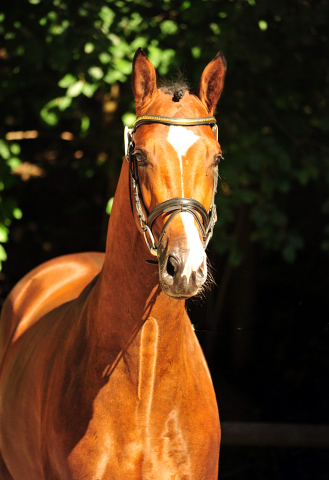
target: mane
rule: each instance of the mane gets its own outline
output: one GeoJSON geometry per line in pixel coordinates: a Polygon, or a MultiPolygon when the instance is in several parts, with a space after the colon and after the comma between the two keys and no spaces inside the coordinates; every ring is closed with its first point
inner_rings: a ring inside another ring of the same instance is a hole
{"type": "Polygon", "coordinates": [[[163,91],[164,93],[172,95],[173,99],[173,101],[179,101],[183,96],[186,91],[190,92],[190,88],[180,72],[179,72],[176,79],[170,81],[163,79],[162,78],[159,82],[159,89],[163,91]]]}

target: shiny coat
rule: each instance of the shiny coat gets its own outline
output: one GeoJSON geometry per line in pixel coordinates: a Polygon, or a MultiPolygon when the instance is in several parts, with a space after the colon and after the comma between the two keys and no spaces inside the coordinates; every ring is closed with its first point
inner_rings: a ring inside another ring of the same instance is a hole
{"type": "MultiPolygon", "coordinates": [[[[217,479],[220,436],[220,428],[216,399],[207,365],[185,309],[186,291],[177,299],[160,287],[161,267],[145,262],[150,256],[139,228],[130,211],[128,184],[128,162],[124,160],[110,218],[105,254],[87,253],[63,256],[39,266],[23,278],[11,292],[3,308],[0,326],[0,358],[2,362],[0,384],[0,480],[160,480],[213,480],[217,479]]],[[[156,87],[154,68],[140,49],[134,59],[133,86],[137,115],[150,114],[193,117],[212,115],[222,89],[225,70],[224,58],[219,54],[204,70],[196,96],[186,92],[178,102],[156,87]]],[[[177,196],[179,170],[174,164],[174,153],[165,140],[169,127],[162,125],[143,125],[136,134],[136,148],[147,149],[156,138],[160,145],[154,158],[149,152],[149,164],[139,173],[144,200],[149,211],[167,196],[177,196]]],[[[186,169],[190,166],[187,196],[192,196],[209,208],[212,191],[212,158],[220,148],[209,126],[191,127],[202,139],[185,160],[186,169]]],[[[178,214],[165,234],[162,244],[178,253],[188,251],[188,241],[178,214]]],[[[165,218],[161,215],[154,226],[155,237],[161,231],[165,218]]]]}

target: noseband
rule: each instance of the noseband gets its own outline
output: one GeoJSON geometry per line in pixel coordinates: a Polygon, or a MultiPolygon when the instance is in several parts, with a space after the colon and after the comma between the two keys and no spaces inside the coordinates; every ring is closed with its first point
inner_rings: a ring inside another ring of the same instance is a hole
{"type": "Polygon", "coordinates": [[[182,126],[189,126],[210,125],[218,141],[218,130],[215,117],[193,118],[184,119],[150,115],[137,118],[132,128],[125,127],[125,153],[126,157],[129,162],[129,188],[131,209],[133,214],[132,197],[132,190],[134,198],[136,210],[144,236],[147,247],[152,255],[157,256],[157,249],[152,231],[152,226],[157,217],[163,213],[170,214],[164,225],[158,240],[158,246],[160,245],[166,228],[170,222],[178,213],[187,212],[193,216],[201,230],[204,248],[208,245],[213,233],[213,229],[217,219],[215,200],[215,195],[217,191],[218,177],[218,167],[215,168],[214,177],[212,202],[208,212],[200,202],[190,198],[181,198],[179,197],[167,200],[161,203],[148,213],[143,200],[139,182],[137,162],[134,153],[134,146],[133,136],[138,127],[144,124],[158,123],[167,125],[182,126]]]}

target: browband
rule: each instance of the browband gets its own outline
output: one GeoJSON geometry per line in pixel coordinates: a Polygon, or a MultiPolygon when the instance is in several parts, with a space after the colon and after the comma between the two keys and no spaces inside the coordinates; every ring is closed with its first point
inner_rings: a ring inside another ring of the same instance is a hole
{"type": "Polygon", "coordinates": [[[206,125],[215,126],[217,122],[215,117],[211,116],[212,117],[192,118],[176,118],[160,116],[150,115],[146,115],[144,116],[138,117],[134,123],[132,128],[133,132],[141,125],[145,124],[154,123],[161,123],[166,125],[189,126],[206,125]]]}
{"type": "Polygon", "coordinates": [[[129,146],[132,141],[132,136],[136,131],[138,127],[144,124],[159,123],[167,125],[182,126],[189,126],[210,125],[215,135],[217,142],[218,140],[218,128],[216,118],[213,116],[197,118],[176,118],[160,116],[152,115],[146,115],[137,118],[133,124],[132,128],[125,127],[124,133],[125,155],[127,158],[128,154],[129,146]]]}

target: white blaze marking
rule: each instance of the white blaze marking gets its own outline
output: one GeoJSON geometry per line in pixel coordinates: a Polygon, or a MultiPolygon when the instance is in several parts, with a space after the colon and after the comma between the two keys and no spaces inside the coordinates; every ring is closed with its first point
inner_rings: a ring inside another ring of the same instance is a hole
{"type": "Polygon", "coordinates": [[[171,125],[169,129],[167,140],[173,147],[177,153],[179,160],[180,165],[181,179],[182,196],[184,199],[184,191],[183,170],[183,166],[182,159],[186,154],[188,150],[200,137],[196,135],[191,131],[184,127],[171,125]]]}
{"type": "Polygon", "coordinates": [[[207,270],[206,255],[202,243],[200,239],[198,230],[195,225],[193,216],[189,213],[185,212],[180,214],[182,219],[185,230],[189,252],[188,256],[186,260],[182,276],[186,275],[187,282],[188,282],[192,272],[197,272],[200,267],[203,271],[205,278],[207,274],[207,270]]]}
{"type": "MultiPolygon", "coordinates": [[[[181,216],[186,234],[187,244],[189,251],[188,257],[186,261],[182,275],[186,275],[187,280],[188,282],[192,273],[197,271],[201,267],[206,277],[207,273],[206,255],[202,243],[200,239],[198,230],[195,225],[193,216],[188,213],[182,213],[181,216]]],[[[169,129],[167,140],[174,148],[178,156],[180,167],[182,196],[184,199],[183,161],[183,157],[187,154],[188,150],[199,138],[193,131],[181,126],[175,126],[171,125],[169,129]]]]}

